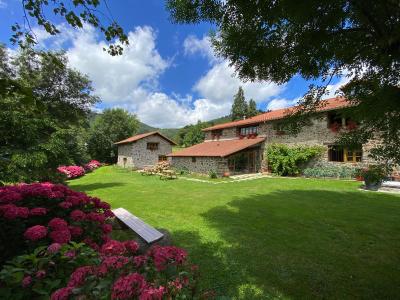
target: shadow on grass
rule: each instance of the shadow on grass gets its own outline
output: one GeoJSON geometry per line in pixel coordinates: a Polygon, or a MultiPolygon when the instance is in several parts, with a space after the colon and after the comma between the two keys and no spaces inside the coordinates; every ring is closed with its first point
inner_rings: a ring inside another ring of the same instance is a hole
{"type": "Polygon", "coordinates": [[[397,298],[400,292],[400,249],[400,241],[398,233],[400,229],[400,196],[353,192],[337,192],[321,190],[293,190],[274,192],[263,195],[255,195],[231,201],[228,205],[216,207],[203,214],[206,221],[221,234],[220,242],[204,243],[196,232],[172,232],[180,246],[186,248],[204,270],[203,286],[214,289],[220,294],[245,299],[293,298],[298,299],[392,299],[397,298]]]}
{"type": "Polygon", "coordinates": [[[95,190],[111,188],[116,187],[123,186],[126,184],[118,182],[100,183],[101,182],[97,183],[92,183],[84,184],[86,183],[80,184],[70,184],[68,185],[71,189],[79,191],[88,192],[95,191],[95,190]]]}

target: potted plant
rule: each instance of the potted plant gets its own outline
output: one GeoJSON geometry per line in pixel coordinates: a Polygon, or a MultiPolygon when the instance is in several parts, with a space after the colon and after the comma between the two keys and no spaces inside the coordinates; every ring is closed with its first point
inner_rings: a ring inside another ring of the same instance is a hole
{"type": "Polygon", "coordinates": [[[375,191],[379,189],[383,181],[387,176],[387,173],[384,167],[377,165],[372,165],[367,169],[363,169],[360,174],[364,179],[365,184],[365,188],[369,190],[375,190],[375,191]]]}

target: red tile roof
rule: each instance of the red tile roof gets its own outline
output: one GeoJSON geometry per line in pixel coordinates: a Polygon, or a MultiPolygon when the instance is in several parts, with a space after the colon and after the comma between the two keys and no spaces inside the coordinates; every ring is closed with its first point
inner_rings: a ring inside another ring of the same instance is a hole
{"type": "Polygon", "coordinates": [[[150,132],[136,135],[123,140],[115,143],[113,144],[122,144],[135,142],[146,137],[154,135],[158,135],[173,145],[176,145],[176,143],[170,139],[166,137],[157,131],[152,131],[154,132],[150,132]]]}
{"type": "Polygon", "coordinates": [[[189,156],[204,157],[225,157],[232,154],[240,151],[247,148],[258,144],[264,141],[266,139],[262,137],[255,137],[257,138],[243,139],[224,140],[216,141],[208,141],[189,147],[177,152],[172,153],[166,156],[177,157],[185,157],[189,156]]]}
{"type": "MultiPolygon", "coordinates": [[[[239,126],[256,124],[268,121],[280,119],[285,118],[291,110],[296,109],[297,105],[292,107],[269,111],[253,117],[247,119],[220,124],[210,127],[203,129],[203,131],[209,131],[211,130],[227,128],[239,126]]],[[[327,111],[346,107],[351,105],[342,97],[337,97],[335,98],[326,99],[320,102],[320,105],[317,111],[327,111]]]]}

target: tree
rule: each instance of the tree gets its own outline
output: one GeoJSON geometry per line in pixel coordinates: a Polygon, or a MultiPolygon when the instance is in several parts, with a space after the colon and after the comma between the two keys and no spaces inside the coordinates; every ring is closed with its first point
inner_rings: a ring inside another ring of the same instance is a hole
{"type": "Polygon", "coordinates": [[[80,163],[87,159],[84,134],[89,108],[99,99],[91,94],[92,90],[91,83],[87,77],[67,67],[67,59],[63,53],[53,52],[38,52],[27,49],[20,52],[14,57],[10,58],[4,48],[0,46],[0,82],[12,82],[0,95],[0,133],[1,137],[0,148],[0,180],[8,182],[46,180],[52,179],[58,166],[62,164],[69,164],[80,163]],[[18,89],[9,88],[18,85],[18,89]]]}
{"type": "Polygon", "coordinates": [[[188,125],[180,129],[176,137],[177,142],[180,146],[187,147],[203,142],[205,138],[205,133],[201,130],[209,126],[209,122],[201,122],[200,120],[195,124],[188,125]]]}
{"type": "Polygon", "coordinates": [[[117,159],[117,155],[118,151],[116,146],[114,143],[134,135],[137,131],[139,127],[139,123],[135,115],[133,115],[122,109],[117,108],[113,109],[107,109],[101,114],[96,117],[92,126],[88,143],[88,149],[91,157],[104,162],[114,163],[117,159]]]}
{"type": "Polygon", "coordinates": [[[67,0],[63,1],[59,0],[52,1],[44,0],[21,0],[24,13],[24,21],[22,26],[17,22],[11,26],[13,34],[10,40],[13,44],[18,43],[23,48],[37,43],[36,36],[31,27],[33,21],[51,35],[61,34],[60,30],[48,16],[52,14],[63,19],[68,24],[74,28],[82,28],[84,23],[89,24],[96,28],[99,28],[104,35],[107,41],[111,41],[117,38],[121,44],[113,44],[109,46],[107,51],[112,55],[121,55],[123,50],[122,45],[128,45],[129,41],[121,26],[113,19],[108,7],[106,0],[103,0],[107,13],[100,11],[101,0],[67,0]],[[102,23],[105,19],[107,24],[102,23]]]}
{"type": "Polygon", "coordinates": [[[327,87],[335,76],[345,74],[349,76],[350,81],[341,89],[341,93],[354,105],[348,112],[362,123],[358,129],[344,135],[342,141],[348,143],[363,143],[374,135],[383,141],[373,152],[375,158],[394,162],[400,164],[400,140],[400,86],[400,8],[398,1],[388,0],[376,1],[372,0],[358,1],[343,0],[333,1],[328,0],[288,1],[219,1],[167,0],[167,6],[174,21],[181,23],[196,23],[203,21],[214,23],[219,31],[213,37],[213,44],[217,54],[230,61],[241,78],[245,80],[269,80],[279,83],[285,83],[298,74],[306,80],[322,79],[323,83],[319,86],[312,85],[302,100],[302,106],[289,119],[293,133],[307,123],[310,117],[314,116],[321,99],[327,93],[327,87]]]}
{"type": "Polygon", "coordinates": [[[248,103],[247,111],[246,116],[247,118],[255,116],[258,114],[259,114],[259,110],[257,108],[256,102],[252,99],[250,99],[248,103]]]}
{"type": "Polygon", "coordinates": [[[242,87],[239,87],[237,94],[234,97],[234,99],[231,110],[231,117],[233,121],[243,119],[247,114],[247,109],[248,111],[247,105],[242,87]]]}

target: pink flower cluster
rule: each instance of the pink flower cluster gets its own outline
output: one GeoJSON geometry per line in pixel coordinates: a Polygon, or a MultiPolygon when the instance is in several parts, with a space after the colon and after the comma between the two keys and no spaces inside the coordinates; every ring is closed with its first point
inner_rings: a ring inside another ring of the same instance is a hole
{"type": "Polygon", "coordinates": [[[99,161],[95,160],[91,160],[90,162],[84,165],[84,169],[87,171],[91,171],[98,168],[102,165],[99,161]]]}
{"type": "Polygon", "coordinates": [[[186,251],[180,248],[172,246],[160,247],[162,246],[153,246],[149,251],[148,256],[152,258],[154,262],[154,264],[158,271],[165,270],[168,265],[182,265],[186,261],[187,255],[186,251]]]}
{"type": "Polygon", "coordinates": [[[85,174],[85,170],[83,167],[79,166],[61,166],[57,168],[58,172],[62,173],[66,175],[68,179],[76,178],[84,175],[85,174]]]}
{"type": "MultiPolygon", "coordinates": [[[[172,298],[185,288],[190,287],[190,281],[188,275],[180,276],[178,270],[174,275],[169,267],[169,272],[162,273],[170,266],[181,267],[186,263],[187,255],[185,251],[179,248],[171,246],[155,246],[148,250],[145,255],[136,255],[139,247],[136,241],[127,241],[123,242],[110,240],[101,247],[100,252],[101,261],[99,265],[91,266],[85,266],[77,268],[71,275],[66,288],[62,288],[54,292],[51,297],[52,300],[65,299],[60,297],[65,295],[69,296],[71,290],[67,288],[82,288],[86,284],[91,287],[90,278],[96,277],[101,284],[102,279],[110,285],[111,293],[111,299],[161,300],[165,296],[172,298]],[[160,275],[159,280],[154,277],[154,271],[160,275]],[[153,275],[147,277],[149,269],[153,275]]],[[[182,273],[189,274],[187,271],[182,273]]],[[[190,272],[196,269],[192,268],[190,272]]]]}
{"type": "MultiPolygon", "coordinates": [[[[105,241],[109,240],[108,236],[112,230],[112,225],[105,223],[107,219],[114,216],[108,203],[103,202],[99,199],[94,197],[90,197],[83,193],[74,191],[63,185],[48,183],[36,183],[32,184],[23,184],[0,187],[0,217],[10,221],[14,220],[25,225],[25,232],[22,232],[26,240],[34,242],[48,238],[54,243],[63,244],[73,240],[78,242],[88,240],[93,248],[98,249],[105,241]],[[60,215],[65,216],[64,218],[54,217],[60,215]]],[[[11,232],[8,234],[15,234],[11,232]]]]}

